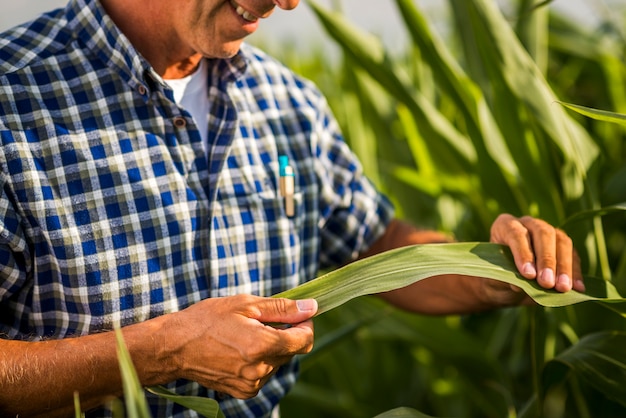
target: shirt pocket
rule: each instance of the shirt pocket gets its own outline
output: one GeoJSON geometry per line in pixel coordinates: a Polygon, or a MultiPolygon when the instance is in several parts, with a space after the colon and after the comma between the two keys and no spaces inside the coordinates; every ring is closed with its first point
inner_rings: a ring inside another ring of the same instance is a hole
{"type": "Polygon", "coordinates": [[[216,296],[225,296],[241,293],[248,293],[263,296],[270,296],[299,284],[301,279],[303,223],[305,214],[302,192],[294,193],[294,216],[286,216],[284,198],[277,194],[269,192],[245,196],[235,196],[217,201],[213,207],[211,241],[211,275],[211,295],[216,296]]]}

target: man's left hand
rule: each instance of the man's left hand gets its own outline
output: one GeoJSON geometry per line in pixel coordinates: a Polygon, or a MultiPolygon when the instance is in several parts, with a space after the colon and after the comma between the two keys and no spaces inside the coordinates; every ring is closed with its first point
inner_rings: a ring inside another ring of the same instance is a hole
{"type": "Polygon", "coordinates": [[[563,231],[550,225],[544,221],[528,216],[517,218],[508,214],[502,214],[496,219],[491,228],[491,242],[508,245],[512,251],[517,268],[524,278],[535,280],[542,287],[548,289],[554,289],[560,292],[567,292],[573,289],[584,293],[585,289],[578,256],[573,246],[571,238],[563,231]]]}

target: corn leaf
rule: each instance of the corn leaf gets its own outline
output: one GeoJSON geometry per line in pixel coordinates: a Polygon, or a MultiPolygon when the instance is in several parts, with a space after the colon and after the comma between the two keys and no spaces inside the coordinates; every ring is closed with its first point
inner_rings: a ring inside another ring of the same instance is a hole
{"type": "Polygon", "coordinates": [[[414,89],[405,71],[387,55],[379,39],[361,30],[353,25],[340,13],[328,11],[312,0],[308,0],[308,4],[326,30],[338,43],[350,58],[382,86],[390,94],[406,106],[411,112],[423,136],[428,137],[441,138],[443,141],[432,141],[428,144],[432,148],[431,155],[446,154],[455,155],[454,160],[463,167],[467,168],[469,163],[473,163],[476,158],[475,154],[466,138],[445,118],[432,105],[420,92],[414,89]]]}
{"type": "Polygon", "coordinates": [[[124,395],[126,406],[126,413],[128,418],[149,418],[151,417],[145,396],[127,348],[124,342],[121,330],[118,327],[115,331],[117,346],[118,361],[122,378],[124,395]]]}
{"type": "Polygon", "coordinates": [[[602,216],[619,212],[626,212],[626,201],[624,203],[613,205],[595,210],[582,211],[570,217],[564,221],[561,225],[561,227],[564,227],[575,222],[579,222],[582,220],[590,219],[598,216],[602,216]]]}
{"type": "Polygon", "coordinates": [[[623,383],[626,378],[626,351],[624,347],[626,343],[626,333],[619,331],[605,331],[587,335],[576,344],[567,349],[545,365],[542,375],[542,395],[546,396],[549,390],[567,380],[570,373],[586,381],[609,398],[621,404],[626,406],[626,387],[623,383]]]}
{"type": "Polygon", "coordinates": [[[218,404],[214,399],[194,396],[182,396],[161,386],[154,386],[146,388],[148,391],[159,396],[174,402],[199,413],[208,418],[225,418],[225,417],[218,404]]]}
{"type": "Polygon", "coordinates": [[[422,413],[416,410],[411,408],[402,407],[387,411],[376,416],[375,418],[432,418],[431,416],[422,413]]]}
{"type": "MultiPolygon", "coordinates": [[[[122,333],[120,329],[115,329],[119,365],[122,377],[125,402],[126,406],[126,416],[129,418],[149,418],[151,417],[143,389],[140,383],[129,353],[124,342],[122,333]]],[[[189,396],[182,396],[168,390],[160,386],[145,388],[151,393],[172,401],[197,412],[209,418],[225,418],[223,412],[220,410],[219,405],[214,399],[189,396]]]]}
{"type": "Polygon", "coordinates": [[[578,113],[596,120],[608,122],[617,123],[622,125],[626,125],[626,115],[603,110],[596,109],[588,107],[564,102],[560,101],[556,101],[566,107],[578,113]]]}
{"type": "Polygon", "coordinates": [[[507,385],[506,378],[503,374],[499,359],[489,350],[481,339],[457,324],[451,323],[450,317],[431,317],[398,311],[386,320],[372,325],[368,331],[369,338],[374,341],[379,341],[384,344],[390,341],[405,341],[413,346],[426,349],[437,363],[443,364],[455,370],[455,381],[459,384],[467,381],[467,386],[464,390],[466,396],[471,396],[474,401],[481,406],[484,416],[499,417],[506,416],[506,412],[510,406],[504,389],[507,385]]]}
{"type": "MultiPolygon", "coordinates": [[[[446,46],[430,29],[429,23],[416,7],[413,1],[407,0],[395,0],[413,41],[418,48],[424,59],[431,67],[439,87],[453,98],[458,107],[466,116],[467,129],[477,151],[480,164],[485,168],[481,174],[487,172],[487,166],[495,165],[489,169],[490,186],[503,179],[514,194],[519,178],[519,171],[517,165],[510,152],[500,129],[494,119],[484,95],[477,84],[463,71],[446,46]]],[[[521,195],[514,198],[520,199],[521,195]]],[[[499,186],[505,190],[505,186],[499,186]]]]}
{"type": "Polygon", "coordinates": [[[357,261],[296,287],[273,296],[293,299],[312,298],[316,299],[319,306],[318,315],[337,307],[356,297],[388,291],[404,287],[418,281],[446,274],[456,274],[487,278],[504,282],[520,287],[524,291],[538,304],[548,307],[560,307],[588,301],[596,301],[615,305],[609,307],[621,313],[626,313],[626,302],[610,282],[590,277],[586,279],[586,294],[575,291],[564,293],[543,289],[533,280],[527,280],[518,275],[509,247],[488,243],[451,243],[449,244],[436,244],[416,245],[399,248],[357,261]]]}
{"type": "Polygon", "coordinates": [[[331,332],[324,335],[318,340],[316,340],[312,351],[303,356],[301,360],[301,370],[304,371],[308,368],[314,367],[319,358],[329,351],[332,347],[341,342],[347,337],[351,336],[360,330],[385,317],[385,313],[378,310],[354,321],[349,322],[345,325],[331,332]]]}
{"type": "Polygon", "coordinates": [[[74,404],[75,414],[75,418],[84,418],[85,415],[81,412],[80,397],[78,392],[74,392],[74,404]]]}
{"type": "Polygon", "coordinates": [[[526,106],[529,112],[534,116],[556,145],[560,148],[564,155],[575,167],[574,171],[578,179],[583,180],[598,154],[599,150],[586,132],[574,121],[564,113],[551,106],[555,99],[554,94],[542,76],[536,65],[520,43],[508,24],[502,16],[497,7],[493,2],[482,0],[473,0],[470,4],[482,23],[479,27],[484,30],[483,35],[488,42],[483,48],[493,47],[490,54],[501,59],[495,59],[489,62],[500,64],[502,68],[498,74],[502,75],[507,85],[526,106]]]}
{"type": "MultiPolygon", "coordinates": [[[[303,415],[302,411],[310,408],[310,405],[314,405],[315,409],[323,412],[318,415],[307,415],[310,417],[326,416],[331,417],[353,417],[351,418],[371,416],[368,412],[367,405],[357,402],[344,394],[338,391],[336,387],[310,385],[300,380],[290,392],[289,399],[297,405],[296,412],[291,414],[285,414],[285,416],[293,416],[297,417],[303,415]]],[[[333,370],[339,369],[339,366],[333,370]]],[[[283,405],[281,402],[281,411],[283,405]]]]}

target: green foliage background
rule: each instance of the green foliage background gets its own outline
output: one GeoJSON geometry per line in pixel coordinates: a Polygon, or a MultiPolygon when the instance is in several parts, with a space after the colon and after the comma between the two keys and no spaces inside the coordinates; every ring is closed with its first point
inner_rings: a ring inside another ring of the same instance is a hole
{"type": "MultiPolygon", "coordinates": [[[[601,209],[626,203],[626,155],[623,126],[597,121],[574,113],[557,103],[562,101],[626,114],[623,19],[614,14],[593,31],[548,11],[547,2],[524,0],[507,1],[501,12],[492,0],[449,0],[445,39],[435,32],[413,0],[395,0],[411,42],[403,53],[390,55],[377,37],[355,27],[338,12],[329,12],[309,2],[342,52],[339,64],[331,62],[321,49],[307,58],[286,47],[271,52],[319,85],[329,100],[350,145],[360,157],[369,176],[397,205],[398,215],[421,226],[449,232],[462,241],[488,241],[490,224],[500,212],[538,216],[564,228],[574,239],[586,275],[609,280],[626,295],[626,217],[621,209],[600,217],[601,209]]],[[[317,347],[313,354],[304,357],[301,380],[281,405],[285,417],[368,417],[403,405],[433,416],[484,417],[614,417],[626,415],[626,403],[618,388],[626,384],[626,368],[619,354],[623,350],[624,318],[599,306],[586,304],[560,308],[517,308],[463,317],[428,318],[395,311],[375,299],[356,300],[316,319],[317,347]],[[600,353],[593,361],[585,357],[583,351],[600,353]],[[599,363],[599,357],[606,358],[611,367],[599,363]]]]}

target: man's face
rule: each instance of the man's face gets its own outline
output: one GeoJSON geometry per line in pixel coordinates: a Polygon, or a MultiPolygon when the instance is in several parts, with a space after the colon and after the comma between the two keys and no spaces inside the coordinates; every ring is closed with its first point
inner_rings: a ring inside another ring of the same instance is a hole
{"type": "Polygon", "coordinates": [[[270,16],[276,6],[286,10],[294,9],[298,4],[300,0],[189,0],[183,3],[171,2],[179,7],[177,12],[181,12],[181,5],[184,16],[178,30],[178,35],[189,47],[207,57],[229,57],[236,54],[245,37],[257,30],[261,19],[270,16]]]}

